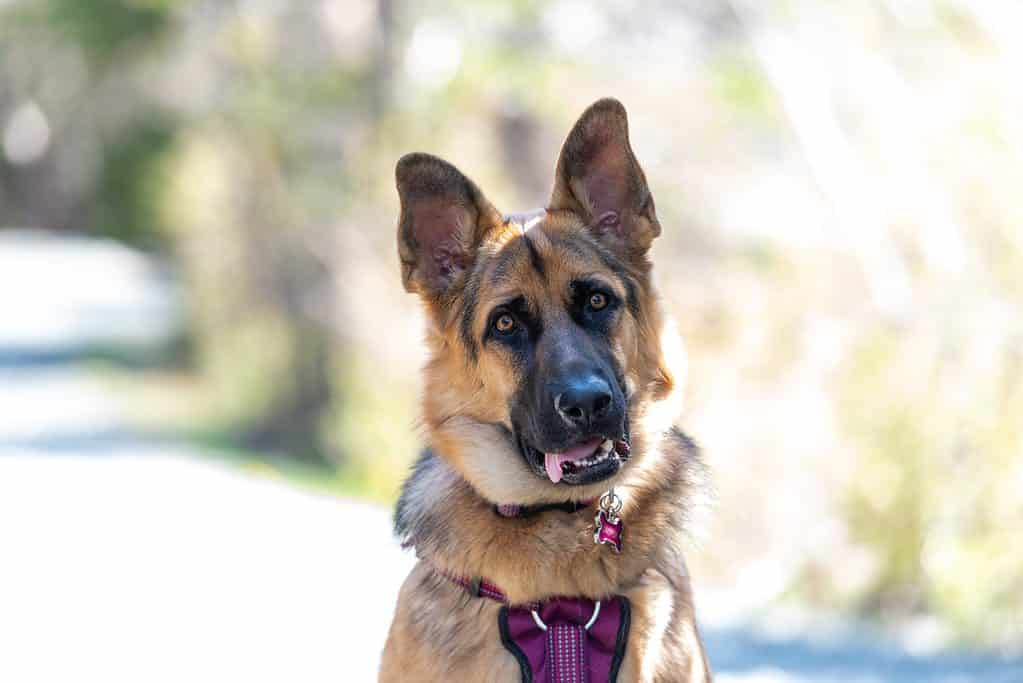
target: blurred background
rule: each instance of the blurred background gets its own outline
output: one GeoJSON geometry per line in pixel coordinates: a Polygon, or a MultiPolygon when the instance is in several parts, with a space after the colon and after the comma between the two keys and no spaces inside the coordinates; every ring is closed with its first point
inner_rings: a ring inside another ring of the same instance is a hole
{"type": "Polygon", "coordinates": [[[388,507],[416,450],[422,312],[401,286],[394,239],[397,208],[392,165],[405,151],[430,151],[455,162],[506,212],[544,205],[561,140],[584,107],[601,96],[617,96],[629,109],[633,146],[652,185],[664,231],[654,248],[659,284],[689,346],[688,406],[679,423],[703,445],[716,493],[691,533],[690,563],[712,664],[723,681],[1023,681],[1023,200],[1023,5],[1015,0],[698,1],[462,0],[0,0],[0,647],[2,680],[372,680],[398,585],[413,560],[390,539],[388,507]]]}

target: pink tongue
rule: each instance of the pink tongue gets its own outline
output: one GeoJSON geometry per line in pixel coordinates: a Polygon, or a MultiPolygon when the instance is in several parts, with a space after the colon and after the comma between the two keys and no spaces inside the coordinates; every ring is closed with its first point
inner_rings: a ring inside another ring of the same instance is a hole
{"type": "Polygon", "coordinates": [[[562,472],[561,465],[565,462],[573,462],[590,456],[601,442],[601,438],[596,438],[580,444],[562,453],[545,453],[545,468],[550,479],[554,483],[558,483],[562,478],[562,472]]]}

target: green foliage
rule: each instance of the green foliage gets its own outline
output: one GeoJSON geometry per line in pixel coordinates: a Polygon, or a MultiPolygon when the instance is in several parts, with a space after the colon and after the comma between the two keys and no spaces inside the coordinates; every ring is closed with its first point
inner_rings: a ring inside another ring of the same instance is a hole
{"type": "Polygon", "coordinates": [[[1020,476],[1020,454],[1023,450],[1023,424],[1006,416],[1023,414],[1023,385],[1018,372],[1001,377],[987,377],[964,372],[954,353],[922,353],[919,341],[909,330],[877,329],[865,334],[852,358],[842,388],[842,410],[850,432],[861,446],[849,489],[848,520],[855,537],[875,552],[880,565],[861,599],[866,607],[892,614],[934,612],[947,615],[959,634],[972,640],[1007,643],[1022,636],[1017,616],[1023,608],[1023,552],[1018,551],[1017,531],[1011,522],[1023,505],[1023,491],[1005,484],[1020,476]],[[985,400],[993,391],[1001,400],[985,400]]]}
{"type": "Polygon", "coordinates": [[[100,170],[97,174],[93,208],[89,228],[94,233],[149,248],[160,246],[166,240],[168,231],[162,221],[161,208],[162,193],[167,180],[164,170],[168,154],[173,145],[178,126],[176,119],[162,112],[145,112],[123,127],[104,150],[100,170]]]}
{"type": "Polygon", "coordinates": [[[151,43],[164,35],[171,25],[171,16],[176,0],[58,0],[41,0],[27,4],[26,17],[42,23],[58,34],[81,47],[92,62],[104,65],[126,47],[145,45],[151,49],[151,43]]]}
{"type": "Polygon", "coordinates": [[[745,55],[733,53],[721,56],[713,71],[716,92],[721,99],[739,111],[753,118],[769,116],[770,93],[761,68],[745,55]]]}

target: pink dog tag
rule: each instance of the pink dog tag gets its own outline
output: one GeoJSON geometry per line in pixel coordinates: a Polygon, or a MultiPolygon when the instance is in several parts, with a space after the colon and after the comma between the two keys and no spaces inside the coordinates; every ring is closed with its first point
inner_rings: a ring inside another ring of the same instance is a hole
{"type": "Polygon", "coordinates": [[[621,552],[622,546],[623,523],[619,516],[622,505],[622,501],[614,492],[613,488],[601,497],[597,514],[595,519],[594,542],[598,545],[609,545],[617,553],[621,552]]]}

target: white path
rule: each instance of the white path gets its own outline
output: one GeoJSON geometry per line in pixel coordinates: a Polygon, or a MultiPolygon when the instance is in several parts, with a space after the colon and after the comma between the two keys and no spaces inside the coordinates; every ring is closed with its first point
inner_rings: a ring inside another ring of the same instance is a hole
{"type": "Polygon", "coordinates": [[[381,508],[300,491],[283,483],[209,463],[187,446],[145,442],[125,430],[114,401],[75,364],[76,354],[93,345],[144,344],[172,332],[177,312],[165,273],[136,253],[113,244],[27,233],[0,233],[0,680],[6,683],[44,681],[372,681],[398,586],[413,560],[391,540],[389,512],[381,508]]]}
{"type": "MultiPolygon", "coordinates": [[[[112,244],[0,231],[0,681],[5,683],[76,682],[372,681],[398,586],[413,561],[391,539],[389,510],[296,490],[284,483],[211,463],[187,446],[146,441],[125,430],[112,397],[87,378],[76,361],[80,350],[94,344],[143,343],[173,330],[177,310],[172,286],[161,270],[137,254],[112,244]]],[[[768,635],[740,622],[704,628],[713,664],[723,682],[900,681],[947,683],[966,681],[1023,682],[1023,664],[964,655],[917,658],[851,629],[785,638],[768,635]]]]}
{"type": "Polygon", "coordinates": [[[129,443],[98,451],[44,456],[28,451],[0,458],[0,540],[4,565],[0,570],[0,681],[371,681],[394,599],[394,590],[411,563],[390,541],[388,513],[381,509],[298,492],[278,483],[249,477],[197,461],[190,453],[129,443]]]}

